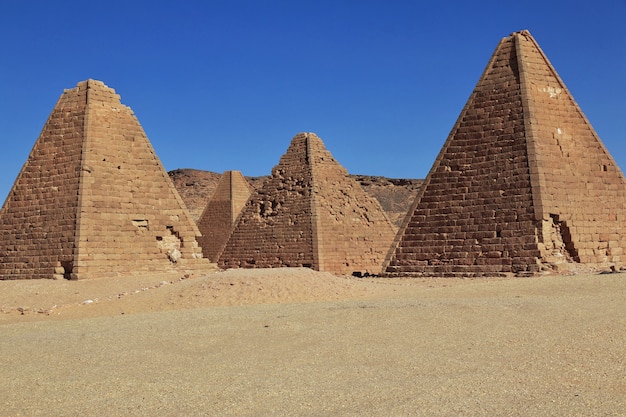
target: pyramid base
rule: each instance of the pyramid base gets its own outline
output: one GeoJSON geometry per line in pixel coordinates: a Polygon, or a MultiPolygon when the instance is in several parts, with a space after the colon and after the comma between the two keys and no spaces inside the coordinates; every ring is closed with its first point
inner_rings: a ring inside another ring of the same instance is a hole
{"type": "MultiPolygon", "coordinates": [[[[386,278],[499,278],[516,276],[512,273],[494,272],[477,273],[479,272],[444,272],[440,273],[430,272],[385,272],[379,276],[386,278]]],[[[536,274],[531,272],[529,276],[536,274]]]]}
{"type": "Polygon", "coordinates": [[[536,265],[530,265],[519,269],[515,271],[505,271],[493,269],[482,269],[485,267],[453,265],[442,265],[430,267],[418,266],[389,266],[386,271],[381,274],[382,277],[389,278],[434,278],[438,277],[449,278],[481,278],[526,277],[553,275],[573,275],[607,273],[615,273],[626,272],[626,265],[620,265],[611,262],[589,263],[583,263],[571,261],[555,262],[543,262],[539,261],[536,265]]]}
{"type": "Polygon", "coordinates": [[[125,270],[105,270],[93,272],[80,272],[71,274],[70,280],[82,280],[129,276],[167,273],[178,274],[199,274],[217,272],[219,269],[216,263],[212,263],[207,259],[202,258],[193,260],[185,259],[179,259],[177,263],[172,263],[168,265],[158,266],[148,266],[144,268],[136,268],[125,270]]]}

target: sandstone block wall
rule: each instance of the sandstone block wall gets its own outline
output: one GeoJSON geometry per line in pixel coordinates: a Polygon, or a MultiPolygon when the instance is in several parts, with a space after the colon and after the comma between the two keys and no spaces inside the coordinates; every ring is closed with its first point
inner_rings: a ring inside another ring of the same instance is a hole
{"type": "MultiPolygon", "coordinates": [[[[561,231],[561,239],[566,247],[561,256],[567,256],[578,262],[589,264],[621,264],[625,260],[623,256],[626,240],[623,231],[626,225],[626,183],[620,170],[566,87],[533,38],[526,33],[516,37],[518,51],[525,56],[520,74],[525,83],[523,93],[528,103],[528,130],[537,167],[534,184],[538,194],[537,217],[544,225],[541,229],[558,227],[561,231]]],[[[539,234],[540,248],[544,259],[560,253],[555,247],[554,240],[546,234],[539,234]]]]}
{"type": "Polygon", "coordinates": [[[52,278],[56,268],[63,275],[62,265],[71,266],[73,262],[73,250],[76,232],[75,227],[78,209],[78,188],[81,169],[81,159],[86,97],[86,87],[78,88],[74,94],[63,94],[55,106],[6,200],[0,213],[0,279],[52,278]]]}
{"type": "Polygon", "coordinates": [[[475,89],[429,174],[402,234],[402,238],[387,268],[388,273],[427,275],[493,275],[535,268],[539,252],[535,244],[535,221],[524,129],[524,116],[517,71],[517,64],[513,41],[502,42],[475,89]]]}

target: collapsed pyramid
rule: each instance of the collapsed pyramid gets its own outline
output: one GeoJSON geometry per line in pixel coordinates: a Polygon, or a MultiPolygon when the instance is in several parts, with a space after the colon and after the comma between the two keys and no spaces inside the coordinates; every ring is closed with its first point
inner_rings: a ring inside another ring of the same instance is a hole
{"type": "Polygon", "coordinates": [[[626,184],[623,175],[550,63],[528,31],[521,31],[501,40],[483,74],[461,113],[414,202],[385,262],[385,270],[387,275],[441,275],[448,276],[499,275],[508,273],[531,274],[543,269],[557,269],[580,263],[594,265],[615,266],[624,262],[626,214],[625,209],[626,184]]]}
{"type": "Polygon", "coordinates": [[[197,225],[203,235],[197,240],[203,249],[203,255],[213,262],[216,262],[218,257],[227,241],[234,226],[237,218],[249,197],[252,191],[250,186],[240,171],[226,171],[222,175],[214,192],[208,201],[200,217],[197,225]]]}
{"type": "Polygon", "coordinates": [[[362,188],[332,156],[319,137],[312,133],[300,133],[293,138],[289,147],[262,188],[252,195],[244,208],[232,233],[219,258],[218,265],[224,268],[241,267],[309,267],[317,270],[341,274],[357,272],[364,273],[380,273],[383,261],[395,234],[395,230],[377,201],[366,194],[362,188]]]}
{"type": "Polygon", "coordinates": [[[81,279],[144,271],[158,271],[202,256],[196,241],[199,232],[131,109],[121,104],[119,95],[101,82],[88,79],[62,94],[47,121],[0,212],[0,279],[61,278],[81,279]]]}

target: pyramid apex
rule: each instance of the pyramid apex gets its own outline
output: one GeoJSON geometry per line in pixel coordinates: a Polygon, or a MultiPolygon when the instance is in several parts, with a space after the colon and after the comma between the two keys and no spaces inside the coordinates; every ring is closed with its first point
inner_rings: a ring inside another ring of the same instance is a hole
{"type": "Polygon", "coordinates": [[[292,145],[298,143],[304,142],[309,144],[309,145],[313,144],[317,147],[321,145],[324,149],[325,146],[321,138],[312,132],[298,132],[291,140],[292,145]]]}
{"type": "Polygon", "coordinates": [[[98,80],[92,79],[88,79],[84,82],[88,85],[87,86],[92,88],[95,87],[101,87],[110,88],[103,82],[98,80]]]}
{"type": "Polygon", "coordinates": [[[222,173],[222,174],[231,175],[235,175],[242,174],[240,170],[227,170],[222,173]]]}
{"type": "Polygon", "coordinates": [[[96,89],[104,91],[110,91],[114,92],[115,90],[106,85],[104,82],[90,78],[86,80],[78,82],[74,88],[70,89],[65,89],[64,92],[66,93],[74,91],[83,91],[87,89],[96,89]]]}
{"type": "Polygon", "coordinates": [[[532,36],[528,30],[524,29],[524,30],[517,31],[510,34],[508,38],[512,38],[516,36],[521,36],[528,37],[532,38],[532,36]]]}
{"type": "Polygon", "coordinates": [[[299,132],[294,136],[294,140],[296,138],[310,138],[308,137],[314,138],[319,138],[320,137],[313,132],[299,132]]]}

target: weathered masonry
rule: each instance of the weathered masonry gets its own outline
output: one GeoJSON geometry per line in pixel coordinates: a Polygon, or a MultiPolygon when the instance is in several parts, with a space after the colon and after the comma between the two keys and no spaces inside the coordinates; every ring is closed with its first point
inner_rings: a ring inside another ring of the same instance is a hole
{"type": "Polygon", "coordinates": [[[62,94],[47,121],[0,212],[0,279],[66,278],[79,279],[147,271],[159,271],[192,261],[201,262],[202,252],[196,241],[199,232],[131,109],[121,103],[116,92],[99,81],[87,80],[62,94]]]}
{"type": "Polygon", "coordinates": [[[384,258],[395,235],[395,230],[377,201],[365,193],[362,188],[332,156],[319,137],[312,133],[300,133],[293,138],[289,147],[262,188],[253,194],[245,205],[234,229],[218,261],[219,266],[224,268],[237,267],[309,267],[317,270],[343,274],[356,272],[380,274],[384,258]]]}
{"type": "Polygon", "coordinates": [[[547,58],[529,32],[521,31],[501,40],[445,143],[398,234],[385,263],[386,275],[435,275],[456,276],[497,275],[509,273],[531,274],[542,269],[557,269],[577,264],[620,266],[624,262],[626,214],[625,207],[626,185],[623,175],[547,58]]]}

